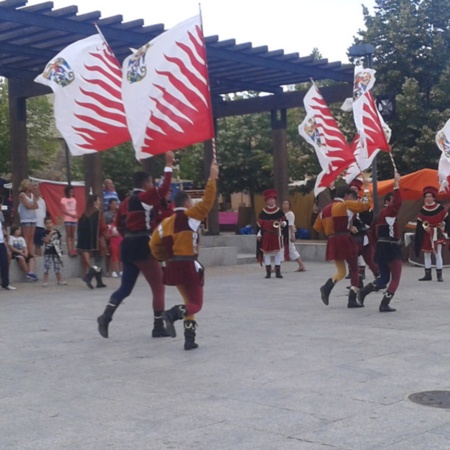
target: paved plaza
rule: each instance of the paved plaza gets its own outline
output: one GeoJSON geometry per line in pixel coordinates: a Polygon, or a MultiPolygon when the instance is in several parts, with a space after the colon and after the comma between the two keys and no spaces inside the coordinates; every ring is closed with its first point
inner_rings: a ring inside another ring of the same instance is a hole
{"type": "MultiPolygon", "coordinates": [[[[0,291],[0,337],[1,361],[0,412],[0,449],[61,450],[145,449],[208,450],[350,449],[397,450],[450,449],[450,410],[411,403],[408,395],[423,391],[450,390],[450,269],[444,270],[445,283],[417,281],[424,270],[405,264],[400,289],[391,304],[398,312],[379,314],[380,293],[367,296],[365,309],[346,309],[347,281],[340,282],[331,293],[329,306],[322,305],[318,288],[334,272],[332,263],[307,262],[307,272],[295,273],[295,263],[283,264],[284,279],[264,279],[264,270],[255,264],[207,268],[204,310],[198,315],[197,350],[183,351],[182,323],[177,322],[177,338],[151,339],[152,317],[148,288],[141,277],[133,293],[118,310],[110,327],[110,339],[102,339],[97,332],[96,317],[102,312],[110,294],[120,284],[118,279],[105,278],[108,288],[89,290],[80,279],[68,278],[69,286],[56,286],[52,277],[48,289],[36,283],[19,283],[17,292],[0,291]]],[[[165,300],[168,307],[180,302],[177,290],[168,287],[165,300]]]]}

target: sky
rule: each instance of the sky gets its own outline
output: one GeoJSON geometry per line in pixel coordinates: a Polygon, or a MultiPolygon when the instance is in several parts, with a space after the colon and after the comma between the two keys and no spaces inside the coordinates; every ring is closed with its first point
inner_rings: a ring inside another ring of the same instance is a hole
{"type": "MultiPolygon", "coordinates": [[[[280,0],[264,2],[260,0],[204,0],[200,2],[196,0],[162,0],[156,1],[140,0],[53,0],[54,9],[77,5],[79,14],[99,10],[102,14],[102,18],[120,14],[126,22],[142,18],[146,26],[161,23],[168,29],[197,14],[201,8],[205,36],[218,35],[220,40],[235,39],[237,44],[251,42],[255,47],[267,44],[269,51],[283,49],[285,54],[297,52],[301,56],[308,56],[316,46],[324,58],[328,58],[329,62],[336,61],[348,63],[346,52],[358,30],[364,27],[362,8],[363,3],[372,14],[375,0],[280,0]]],[[[44,0],[29,0],[28,6],[44,2],[44,0]]]]}

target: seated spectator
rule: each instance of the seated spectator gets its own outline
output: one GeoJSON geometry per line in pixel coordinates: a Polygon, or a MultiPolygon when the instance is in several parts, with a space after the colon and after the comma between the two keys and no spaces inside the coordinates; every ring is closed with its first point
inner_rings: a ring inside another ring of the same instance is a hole
{"type": "Polygon", "coordinates": [[[11,251],[12,259],[16,259],[22,271],[26,274],[26,278],[32,281],[37,281],[38,277],[34,273],[35,262],[33,255],[30,255],[24,238],[21,235],[21,229],[16,226],[12,226],[10,235],[9,240],[9,247],[11,251]]]}

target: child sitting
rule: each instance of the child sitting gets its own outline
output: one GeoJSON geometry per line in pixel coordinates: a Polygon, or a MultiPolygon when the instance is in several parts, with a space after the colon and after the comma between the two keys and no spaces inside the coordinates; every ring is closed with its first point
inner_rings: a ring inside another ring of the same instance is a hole
{"type": "Polygon", "coordinates": [[[30,255],[25,240],[21,235],[21,231],[20,227],[16,226],[12,226],[8,243],[11,254],[12,259],[16,259],[22,271],[26,274],[26,278],[32,281],[37,281],[38,277],[34,273],[35,262],[33,255],[30,255]]]}
{"type": "Polygon", "coordinates": [[[58,285],[67,285],[67,283],[63,280],[60,272],[62,264],[61,257],[62,253],[61,246],[61,233],[55,228],[51,218],[46,218],[44,222],[45,228],[45,234],[43,238],[44,250],[44,269],[43,288],[48,286],[49,271],[52,264],[54,269],[58,285]]]}

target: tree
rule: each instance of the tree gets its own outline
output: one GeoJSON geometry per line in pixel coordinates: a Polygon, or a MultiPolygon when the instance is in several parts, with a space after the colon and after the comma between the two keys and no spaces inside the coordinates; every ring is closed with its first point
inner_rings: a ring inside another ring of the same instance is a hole
{"type": "MultiPolygon", "coordinates": [[[[450,8],[447,0],[376,0],[375,15],[370,15],[367,8],[363,8],[366,30],[359,31],[359,37],[355,38],[355,43],[369,43],[375,45],[374,64],[377,80],[375,87],[375,94],[395,94],[397,116],[389,125],[392,130],[391,144],[393,155],[400,172],[405,173],[428,167],[437,167],[440,152],[435,143],[436,132],[442,127],[450,115],[450,8]]],[[[388,157],[384,155],[380,158],[379,169],[380,178],[390,178],[392,174],[392,166],[388,157]]]]}

